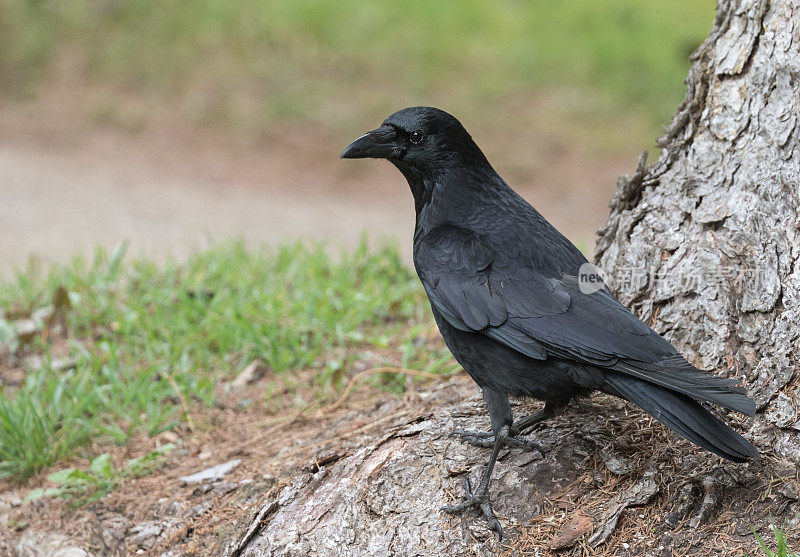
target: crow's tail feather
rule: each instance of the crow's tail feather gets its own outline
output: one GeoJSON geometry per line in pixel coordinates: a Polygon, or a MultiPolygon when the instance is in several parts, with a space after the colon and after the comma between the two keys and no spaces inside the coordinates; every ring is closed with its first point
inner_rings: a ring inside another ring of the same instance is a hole
{"type": "Polygon", "coordinates": [[[747,395],[746,390],[733,379],[721,377],[698,370],[679,355],[675,355],[658,361],[649,363],[630,360],[620,360],[613,369],[626,375],[632,376],[660,386],[672,391],[676,391],[700,400],[705,401],[751,416],[755,415],[755,403],[747,395]]]}
{"type": "Polygon", "coordinates": [[[621,397],[634,403],[656,419],[697,445],[711,452],[734,462],[742,462],[759,455],[757,449],[744,438],[722,422],[698,402],[691,397],[636,378],[619,374],[611,373],[606,376],[607,392],[621,397]]]}

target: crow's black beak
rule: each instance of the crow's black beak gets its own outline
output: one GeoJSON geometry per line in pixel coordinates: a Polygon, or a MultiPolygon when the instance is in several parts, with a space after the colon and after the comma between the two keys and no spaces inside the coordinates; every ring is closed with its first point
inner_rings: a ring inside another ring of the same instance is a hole
{"type": "Polygon", "coordinates": [[[393,127],[387,126],[386,125],[367,133],[350,143],[341,154],[341,158],[387,158],[398,155],[398,147],[395,141],[397,134],[393,127]]]}

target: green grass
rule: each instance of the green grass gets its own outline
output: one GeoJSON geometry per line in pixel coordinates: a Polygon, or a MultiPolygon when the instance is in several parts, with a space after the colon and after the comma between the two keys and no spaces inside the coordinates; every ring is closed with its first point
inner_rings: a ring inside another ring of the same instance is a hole
{"type": "Polygon", "coordinates": [[[92,459],[88,471],[74,468],[65,469],[48,475],[48,481],[58,484],[58,487],[34,490],[24,500],[29,501],[45,497],[58,497],[72,501],[73,506],[80,506],[97,500],[118,487],[121,481],[130,478],[137,478],[147,474],[163,463],[165,459],[163,455],[174,449],[174,445],[166,445],[141,457],[128,460],[122,468],[116,468],[111,461],[111,457],[108,453],[104,453],[92,459]]]}
{"type": "MultiPolygon", "coordinates": [[[[580,103],[592,110],[614,109],[639,113],[652,122],[663,124],[682,97],[689,53],[703,40],[713,21],[714,1],[683,0],[643,2],[638,0],[500,1],[471,0],[463,2],[370,2],[366,0],[139,0],[135,2],[72,0],[0,0],[0,70],[4,77],[1,87],[18,94],[33,94],[48,83],[55,60],[70,60],[70,75],[144,101],[164,102],[196,121],[267,130],[272,122],[286,118],[337,122],[366,112],[377,115],[409,103],[444,102],[455,111],[481,106],[485,110],[508,95],[527,94],[536,89],[560,89],[559,98],[568,99],[577,91],[580,103]]],[[[114,99],[93,108],[97,119],[115,121],[114,99]]]]}
{"type": "Polygon", "coordinates": [[[780,528],[771,522],[770,526],[775,540],[775,550],[772,550],[764,541],[761,536],[757,533],[755,529],[751,527],[751,529],[758,543],[759,547],[767,557],[797,557],[798,554],[790,549],[786,537],[786,531],[782,527],[780,528]]]}
{"type": "MultiPolygon", "coordinates": [[[[0,393],[0,475],[22,478],[74,454],[78,448],[99,440],[123,443],[136,431],[156,435],[182,422],[187,404],[213,405],[217,383],[232,378],[250,362],[260,359],[277,374],[303,369],[315,369],[320,393],[332,391],[362,352],[379,352],[387,346],[400,347],[404,365],[434,372],[452,369],[452,361],[447,353],[430,353],[415,341],[416,330],[432,321],[422,289],[393,246],[370,251],[363,245],[353,252],[330,255],[322,245],[295,244],[249,249],[240,242],[227,242],[191,256],[186,263],[159,265],[147,260],[125,262],[122,248],[109,255],[99,250],[92,263],[81,260],[40,273],[33,266],[0,286],[0,307],[6,311],[0,330],[13,330],[13,323],[58,298],[70,300],[62,309],[75,368],[69,371],[54,369],[47,356],[41,371],[29,370],[26,383],[17,390],[0,393]]],[[[50,355],[54,338],[39,334],[25,343],[9,343],[21,356],[28,352],[50,355]]],[[[383,381],[392,390],[403,388],[405,377],[383,381]]]]}

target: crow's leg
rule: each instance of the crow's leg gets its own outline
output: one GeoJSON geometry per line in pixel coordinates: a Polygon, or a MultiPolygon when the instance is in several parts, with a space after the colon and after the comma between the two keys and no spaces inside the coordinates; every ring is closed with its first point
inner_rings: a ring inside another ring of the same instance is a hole
{"type": "MultiPolygon", "coordinates": [[[[442,510],[451,514],[459,513],[476,506],[488,521],[491,528],[496,531],[502,540],[502,528],[494,513],[490,502],[488,489],[493,469],[501,448],[508,443],[510,427],[513,421],[513,414],[508,400],[508,396],[503,392],[483,387],[483,392],[494,434],[489,434],[490,438],[486,440],[493,448],[490,458],[477,489],[473,492],[468,475],[465,479],[464,486],[466,493],[465,500],[460,503],[443,507],[442,510]]],[[[457,432],[463,436],[470,432],[457,432]]]]}
{"type": "Polygon", "coordinates": [[[510,435],[514,436],[519,434],[530,428],[534,425],[546,420],[556,415],[560,407],[557,405],[550,402],[546,402],[543,408],[535,412],[517,420],[513,423],[510,429],[510,435]]]}
{"type": "Polygon", "coordinates": [[[456,514],[473,507],[477,507],[483,514],[489,523],[490,527],[497,532],[500,540],[502,540],[502,528],[494,513],[490,502],[488,490],[492,472],[500,450],[503,445],[503,439],[508,437],[509,426],[504,424],[495,436],[496,440],[491,456],[484,472],[480,483],[473,493],[470,481],[468,475],[465,479],[464,486],[466,493],[466,497],[463,502],[456,504],[442,507],[442,510],[450,514],[456,514]]]}

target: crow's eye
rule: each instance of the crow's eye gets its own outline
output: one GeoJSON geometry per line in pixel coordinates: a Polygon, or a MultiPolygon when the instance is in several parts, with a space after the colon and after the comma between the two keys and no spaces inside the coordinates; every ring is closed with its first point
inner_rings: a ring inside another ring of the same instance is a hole
{"type": "Polygon", "coordinates": [[[423,140],[424,136],[424,134],[420,131],[414,131],[409,135],[410,141],[414,144],[418,144],[423,140]]]}

